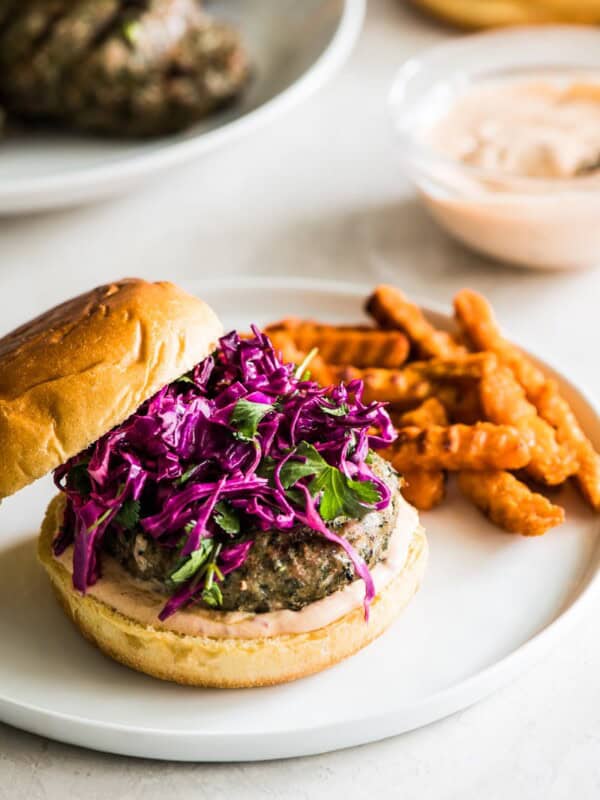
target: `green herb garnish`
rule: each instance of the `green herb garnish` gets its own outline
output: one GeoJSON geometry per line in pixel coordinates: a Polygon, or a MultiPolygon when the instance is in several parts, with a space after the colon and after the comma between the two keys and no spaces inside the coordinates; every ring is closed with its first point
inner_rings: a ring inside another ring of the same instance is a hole
{"type": "Polygon", "coordinates": [[[274,407],[270,404],[258,403],[242,398],[237,402],[229,422],[236,432],[235,434],[236,438],[246,441],[251,441],[255,439],[259,424],[266,414],[270,412],[274,407]]]}
{"type": "Polygon", "coordinates": [[[237,514],[230,504],[225,501],[219,501],[215,507],[214,520],[222,530],[229,534],[238,534],[240,531],[240,520],[237,514]]]}
{"type": "Polygon", "coordinates": [[[331,416],[338,417],[344,416],[348,414],[349,410],[348,406],[344,403],[338,407],[333,407],[326,404],[321,404],[320,409],[325,413],[331,416]]]}
{"type": "MultiPolygon", "coordinates": [[[[223,599],[221,590],[215,579],[222,581],[225,577],[216,563],[222,546],[212,538],[205,538],[201,540],[199,548],[190,555],[170,576],[170,582],[174,585],[179,585],[193,580],[198,586],[203,579],[204,583],[202,594],[202,600],[211,607],[216,607],[222,605],[223,599]]],[[[187,523],[191,526],[196,523],[187,523]]]]}
{"type": "Polygon", "coordinates": [[[135,528],[139,521],[140,513],[140,504],[139,500],[130,499],[125,501],[114,520],[127,530],[131,530],[135,528]]]}
{"type": "Polygon", "coordinates": [[[197,472],[201,465],[196,464],[190,467],[185,471],[184,471],[180,477],[175,480],[175,486],[180,486],[184,484],[197,472]]]}
{"type": "Polygon", "coordinates": [[[318,353],[318,348],[314,347],[305,357],[303,361],[300,363],[295,371],[294,376],[297,380],[305,381],[309,379],[310,374],[307,368],[310,363],[318,353]]]}
{"type": "Polygon", "coordinates": [[[88,473],[88,461],[84,461],[72,467],[68,474],[67,482],[75,491],[81,495],[86,496],[91,492],[91,480],[88,473]]]}
{"type": "Polygon", "coordinates": [[[178,378],[176,382],[179,383],[192,384],[190,385],[196,386],[195,382],[189,375],[185,374],[178,378]]]}
{"type": "Polygon", "coordinates": [[[328,464],[313,445],[303,442],[295,449],[295,455],[305,458],[302,462],[290,459],[283,466],[281,472],[281,480],[292,500],[297,500],[298,496],[292,493],[294,484],[303,477],[314,476],[308,487],[312,497],[320,494],[319,515],[326,521],[330,521],[340,516],[346,516],[352,518],[361,518],[380,498],[380,493],[374,481],[357,481],[349,478],[339,469],[328,464]]]}
{"type": "MultiPolygon", "coordinates": [[[[215,548],[215,543],[213,539],[205,538],[201,540],[199,548],[190,555],[170,576],[170,581],[176,585],[184,583],[191,579],[210,558],[215,548]]],[[[193,528],[194,523],[190,523],[193,528]]]]}

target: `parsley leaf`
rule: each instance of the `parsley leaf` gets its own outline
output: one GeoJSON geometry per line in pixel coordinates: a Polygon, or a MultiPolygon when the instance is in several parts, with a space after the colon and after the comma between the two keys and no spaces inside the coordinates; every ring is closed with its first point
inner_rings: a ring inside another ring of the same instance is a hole
{"type": "Polygon", "coordinates": [[[191,579],[208,560],[212,555],[214,548],[214,540],[210,538],[205,538],[201,540],[199,548],[192,553],[170,576],[170,581],[174,584],[178,585],[186,582],[191,579]]]}
{"type": "Polygon", "coordinates": [[[273,409],[272,405],[250,401],[243,398],[237,402],[230,419],[230,423],[236,430],[236,438],[246,441],[251,441],[255,439],[259,424],[265,415],[273,409]]]}
{"type": "Polygon", "coordinates": [[[230,534],[238,534],[240,531],[240,520],[234,509],[225,501],[219,501],[215,507],[214,520],[221,529],[230,534]]]}
{"type": "Polygon", "coordinates": [[[139,500],[127,499],[114,519],[126,529],[131,530],[137,525],[140,515],[140,504],[139,500]]]}

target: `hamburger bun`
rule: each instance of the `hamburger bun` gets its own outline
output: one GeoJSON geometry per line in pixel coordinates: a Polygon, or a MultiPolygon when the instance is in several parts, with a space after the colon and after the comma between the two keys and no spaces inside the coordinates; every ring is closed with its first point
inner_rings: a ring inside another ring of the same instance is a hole
{"type": "Polygon", "coordinates": [[[215,314],[206,304],[167,282],[150,283],[139,279],[129,279],[96,288],[51,310],[0,339],[0,500],[59,466],[132,414],[146,399],[190,369],[213,350],[222,328],[215,314]]]}
{"type": "Polygon", "coordinates": [[[108,656],[129,667],[154,677],[187,685],[218,688],[238,688],[271,685],[294,680],[323,670],[354,654],[383,633],[408,603],[420,585],[427,561],[427,541],[421,528],[417,528],[412,534],[404,567],[372,601],[368,625],[365,621],[362,606],[355,608],[330,624],[305,633],[279,635],[250,639],[184,635],[168,630],[157,620],[155,626],[141,623],[88,594],[83,596],[73,588],[70,572],[53,556],[52,541],[61,523],[65,505],[64,496],[57,496],[48,508],[39,539],[38,556],[51,580],[52,586],[64,610],[82,634],[108,656]]]}

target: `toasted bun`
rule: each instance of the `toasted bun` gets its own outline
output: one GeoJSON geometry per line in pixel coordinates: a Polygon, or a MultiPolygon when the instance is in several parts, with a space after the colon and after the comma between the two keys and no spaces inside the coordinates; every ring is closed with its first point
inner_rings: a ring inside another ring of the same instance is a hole
{"type": "Polygon", "coordinates": [[[155,626],[142,625],[89,595],[83,596],[73,588],[69,572],[53,557],[51,545],[63,515],[64,499],[59,495],[49,506],[39,539],[38,556],[51,580],[53,588],[64,610],[84,636],[106,654],[127,666],[157,678],[188,685],[218,688],[237,688],[270,685],[291,681],[323,670],[354,654],[384,632],[409,601],[420,585],[427,561],[427,542],[422,529],[418,528],[413,536],[404,568],[373,601],[369,623],[365,622],[363,608],[357,608],[327,626],[307,633],[266,637],[257,639],[213,638],[178,634],[161,628],[159,620],[155,626]]]}
{"type": "Polygon", "coordinates": [[[0,339],[0,499],[11,494],[55,468],[85,448],[136,410],[144,400],[191,368],[211,351],[222,332],[220,321],[206,304],[167,282],[149,283],[135,278],[97,288],[57,307],[0,339]]]}

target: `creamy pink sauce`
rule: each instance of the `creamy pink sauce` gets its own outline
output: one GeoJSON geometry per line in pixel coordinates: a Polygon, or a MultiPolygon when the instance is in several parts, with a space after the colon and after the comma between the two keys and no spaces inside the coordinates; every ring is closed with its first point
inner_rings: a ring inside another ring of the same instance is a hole
{"type": "MultiPolygon", "coordinates": [[[[143,625],[171,631],[179,634],[217,638],[241,638],[248,639],[309,632],[324,627],[362,605],[364,594],[364,584],[360,579],[336,592],[297,611],[282,610],[259,614],[232,612],[210,612],[194,607],[176,613],[164,622],[158,621],[158,615],[165,602],[165,596],[156,591],[150,583],[131,577],[116,560],[108,556],[103,556],[103,576],[96,584],[88,589],[88,594],[119,612],[143,625]]],[[[371,572],[378,594],[403,570],[412,536],[419,524],[418,512],[401,498],[396,527],[391,536],[387,559],[375,566],[371,572]]],[[[72,575],[73,548],[69,547],[56,560],[72,575]]]]}
{"type": "Polygon", "coordinates": [[[561,179],[588,176],[600,169],[600,83],[584,80],[574,81],[557,78],[534,78],[491,81],[468,89],[456,99],[448,112],[439,119],[430,132],[430,142],[439,152],[468,165],[495,170],[512,176],[561,179]]]}

